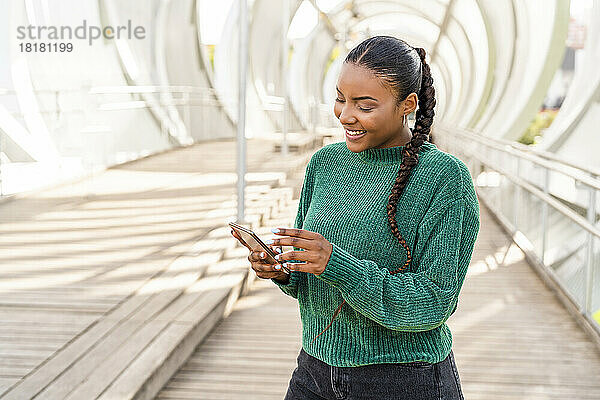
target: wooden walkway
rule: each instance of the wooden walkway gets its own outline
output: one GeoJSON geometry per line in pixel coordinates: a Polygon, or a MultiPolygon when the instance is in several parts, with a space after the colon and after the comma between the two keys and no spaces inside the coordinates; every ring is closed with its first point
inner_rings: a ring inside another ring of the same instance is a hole
{"type": "MultiPolygon", "coordinates": [[[[108,399],[147,398],[157,392],[205,334],[231,305],[243,289],[249,269],[243,247],[230,235],[226,222],[235,219],[237,208],[235,158],[222,156],[235,153],[235,140],[222,140],[173,150],[110,169],[91,178],[38,192],[0,203],[0,399],[108,399]]],[[[266,160],[263,155],[269,152],[263,139],[248,140],[246,215],[249,226],[256,226],[262,217],[292,197],[291,187],[281,187],[290,171],[304,170],[309,154],[290,153],[284,164],[274,156],[266,160]]]]}
{"type": "MultiPolygon", "coordinates": [[[[486,208],[481,205],[481,228],[468,274],[461,293],[457,310],[448,321],[454,338],[453,349],[466,400],[499,400],[600,399],[600,353],[542,281],[526,262],[523,254],[500,229],[486,208]]],[[[211,334],[182,369],[170,381],[156,398],[163,400],[206,399],[283,399],[301,345],[298,306],[296,300],[284,294],[269,281],[257,279],[251,293],[238,301],[232,312],[211,334]]]]}
{"type": "Polygon", "coordinates": [[[258,279],[248,296],[244,296],[237,301],[232,314],[221,322],[188,361],[177,373],[160,393],[156,399],[209,399],[280,400],[284,397],[289,379],[296,365],[296,358],[301,347],[300,334],[301,329],[300,318],[296,301],[272,288],[273,284],[269,281],[258,279]]]}

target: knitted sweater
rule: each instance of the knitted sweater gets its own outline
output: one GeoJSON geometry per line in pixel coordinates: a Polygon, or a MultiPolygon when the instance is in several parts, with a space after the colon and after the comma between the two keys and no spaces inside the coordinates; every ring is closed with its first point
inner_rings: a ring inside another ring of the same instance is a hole
{"type": "Polygon", "coordinates": [[[449,328],[445,322],[456,309],[459,293],[465,277],[479,229],[479,204],[469,170],[460,159],[437,148],[435,144],[426,141],[419,150],[419,162],[413,169],[403,193],[398,200],[396,218],[399,230],[411,250],[412,260],[408,269],[394,274],[389,273],[405,264],[408,255],[389,227],[386,210],[390,193],[401,163],[403,146],[378,149],[371,148],[358,153],[351,152],[343,141],[324,146],[314,153],[307,166],[294,227],[322,234],[332,244],[333,250],[325,269],[320,275],[292,270],[289,283],[285,284],[272,280],[282,291],[298,300],[302,324],[302,346],[307,353],[330,365],[341,367],[373,364],[421,361],[435,363],[444,360],[451,350],[452,336],[449,328]],[[316,339],[312,341],[329,323],[336,309],[345,298],[346,302],[330,327],[316,339]]]}

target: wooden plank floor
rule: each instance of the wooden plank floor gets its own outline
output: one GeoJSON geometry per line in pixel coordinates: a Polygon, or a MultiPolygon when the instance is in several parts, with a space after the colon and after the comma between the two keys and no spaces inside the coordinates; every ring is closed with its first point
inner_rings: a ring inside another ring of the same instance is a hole
{"type": "MultiPolygon", "coordinates": [[[[524,259],[524,255],[501,230],[483,205],[481,209],[482,224],[467,277],[462,289],[457,310],[448,321],[454,340],[453,349],[466,400],[499,400],[600,399],[600,353],[524,259]]],[[[191,359],[171,380],[156,398],[162,399],[283,399],[301,344],[299,315],[296,300],[284,294],[269,281],[257,279],[253,291],[246,297],[239,299],[234,310],[197,349],[191,359]]]]}
{"type": "MultiPolygon", "coordinates": [[[[88,179],[48,189],[0,203],[0,399],[10,390],[26,386],[19,398],[32,397],[52,382],[86,352],[78,343],[83,341],[90,349],[112,329],[106,318],[134,297],[134,293],[160,274],[184,251],[210,230],[222,226],[236,214],[236,166],[234,157],[223,157],[224,154],[235,154],[235,140],[223,140],[203,143],[170,151],[109,169],[88,179]]],[[[256,206],[256,199],[251,199],[252,190],[261,184],[285,178],[285,168],[305,160],[305,155],[290,153],[284,165],[278,159],[264,160],[265,141],[260,139],[248,140],[247,202],[256,206]]],[[[86,353],[94,361],[89,370],[104,361],[113,351],[105,351],[100,354],[86,353]]],[[[78,377],[82,382],[90,377],[81,371],[78,377]]]]}
{"type": "Polygon", "coordinates": [[[232,314],[221,322],[188,361],[171,380],[157,397],[161,399],[283,399],[290,376],[296,364],[296,358],[301,346],[300,338],[301,324],[296,300],[274,289],[272,282],[260,279],[256,279],[252,292],[238,300],[232,314]]]}

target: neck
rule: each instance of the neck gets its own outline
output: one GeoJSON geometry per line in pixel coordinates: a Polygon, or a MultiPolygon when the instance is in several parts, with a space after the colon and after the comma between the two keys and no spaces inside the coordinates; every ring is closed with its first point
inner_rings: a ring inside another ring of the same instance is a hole
{"type": "MultiPolygon", "coordinates": [[[[357,157],[370,164],[389,165],[401,163],[404,155],[405,145],[400,146],[395,146],[380,148],[372,147],[360,152],[356,153],[357,157]]],[[[436,146],[429,142],[424,142],[417,151],[420,153],[434,149],[436,146]]]]}
{"type": "Polygon", "coordinates": [[[392,140],[373,147],[377,149],[384,148],[403,146],[409,143],[412,138],[412,133],[409,128],[405,126],[399,133],[394,136],[392,140]]]}

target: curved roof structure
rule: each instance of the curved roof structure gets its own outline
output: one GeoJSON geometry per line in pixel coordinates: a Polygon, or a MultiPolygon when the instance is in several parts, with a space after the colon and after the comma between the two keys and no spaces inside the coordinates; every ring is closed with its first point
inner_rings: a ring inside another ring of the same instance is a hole
{"type": "MultiPolygon", "coordinates": [[[[238,0],[212,2],[208,0],[103,2],[66,0],[48,9],[43,2],[3,2],[1,14],[9,33],[21,25],[77,26],[83,17],[87,24],[101,27],[123,25],[132,22],[146,29],[144,41],[129,37],[94,42],[92,47],[85,40],[73,39],[76,51],[69,55],[18,52],[19,40],[13,34],[0,38],[1,71],[0,129],[3,133],[5,162],[56,162],[62,157],[96,153],[99,147],[86,148],[84,144],[91,137],[111,143],[98,159],[109,164],[175,145],[219,137],[234,137],[237,122],[239,47],[238,0]],[[133,124],[142,130],[133,137],[127,133],[133,124]]],[[[317,125],[339,127],[332,113],[335,80],[348,49],[370,35],[391,34],[427,51],[437,93],[436,124],[469,129],[485,136],[514,140],[522,134],[541,104],[564,54],[569,18],[569,1],[558,0],[298,0],[249,0],[247,115],[247,136],[266,134],[283,130],[283,98],[289,98],[290,109],[285,121],[289,130],[302,131],[317,125]],[[283,37],[287,37],[287,59],[283,54],[283,37]]],[[[594,126],[600,78],[595,67],[598,61],[598,24],[590,29],[583,65],[576,77],[563,107],[542,146],[554,152],[573,152],[579,142],[591,140],[589,126],[594,126]]],[[[598,2],[594,2],[594,16],[600,12],[598,2]]]]}

